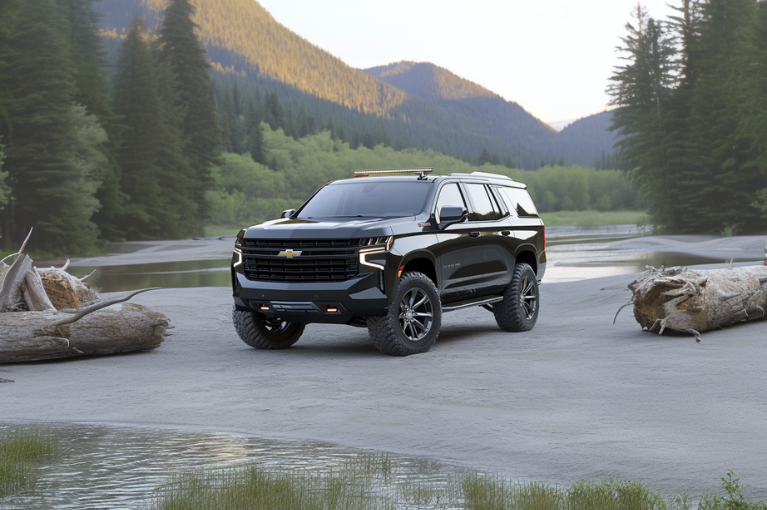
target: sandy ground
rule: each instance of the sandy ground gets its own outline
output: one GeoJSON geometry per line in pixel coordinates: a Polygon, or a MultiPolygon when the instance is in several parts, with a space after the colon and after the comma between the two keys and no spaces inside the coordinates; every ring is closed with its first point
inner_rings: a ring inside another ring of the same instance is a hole
{"type": "MultiPolygon", "coordinates": [[[[696,495],[720,490],[720,479],[729,469],[741,473],[749,497],[767,499],[767,322],[757,322],[704,334],[701,344],[688,336],[660,336],[642,332],[627,308],[612,325],[615,310],[631,298],[626,286],[634,277],[626,275],[541,286],[542,310],[534,331],[516,334],[499,332],[491,314],[478,308],[445,314],[440,338],[429,353],[402,358],[383,356],[370,344],[366,330],[343,326],[311,325],[293,349],[277,352],[252,350],[239,340],[230,323],[231,292],[225,288],[169,289],[143,294],[133,300],[167,314],[176,328],[156,351],[121,356],[0,366],[0,377],[16,381],[0,385],[0,421],[113,423],[241,433],[264,438],[326,441],[343,446],[369,448],[434,458],[483,470],[499,471],[510,477],[568,483],[581,478],[641,479],[651,487],[669,494],[681,491],[696,495]]],[[[754,239],[730,241],[728,250],[739,243],[750,247],[754,239]]]]}

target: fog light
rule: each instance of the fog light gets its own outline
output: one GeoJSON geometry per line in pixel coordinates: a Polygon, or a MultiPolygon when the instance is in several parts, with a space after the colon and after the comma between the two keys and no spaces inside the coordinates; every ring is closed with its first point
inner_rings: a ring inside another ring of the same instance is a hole
{"type": "Polygon", "coordinates": [[[259,305],[259,309],[262,311],[270,311],[270,307],[266,305],[259,305]]]}
{"type": "Polygon", "coordinates": [[[338,313],[338,307],[334,305],[324,305],[325,309],[327,313],[338,313]]]}

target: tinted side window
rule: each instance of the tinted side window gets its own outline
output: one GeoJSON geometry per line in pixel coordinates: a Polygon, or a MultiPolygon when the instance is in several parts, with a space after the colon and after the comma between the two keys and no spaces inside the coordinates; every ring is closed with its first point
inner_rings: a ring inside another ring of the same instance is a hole
{"type": "Polygon", "coordinates": [[[435,216],[439,222],[439,213],[444,206],[450,206],[461,207],[465,210],[467,210],[463,197],[457,184],[451,183],[442,187],[437,202],[435,216]]]}
{"type": "Polygon", "coordinates": [[[502,191],[504,196],[507,200],[512,211],[516,211],[517,215],[523,217],[538,217],[538,212],[528,192],[524,189],[506,187],[502,187],[502,191]]]}
{"type": "Polygon", "coordinates": [[[500,195],[500,191],[496,188],[489,187],[490,195],[493,202],[493,205],[496,209],[496,219],[502,219],[507,217],[510,215],[509,210],[505,201],[500,195]]]}
{"type": "Polygon", "coordinates": [[[480,184],[466,184],[466,187],[470,196],[475,209],[470,215],[470,221],[480,221],[495,220],[495,213],[490,198],[484,185],[480,184]]]}

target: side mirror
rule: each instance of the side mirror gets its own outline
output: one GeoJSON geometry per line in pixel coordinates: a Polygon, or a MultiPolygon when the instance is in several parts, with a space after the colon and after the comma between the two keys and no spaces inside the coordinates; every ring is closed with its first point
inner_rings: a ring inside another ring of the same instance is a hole
{"type": "Polygon", "coordinates": [[[294,209],[287,209],[289,210],[284,210],[281,214],[280,218],[289,218],[297,211],[294,209]]]}
{"type": "Polygon", "coordinates": [[[468,212],[463,207],[457,206],[444,206],[440,211],[439,215],[440,217],[439,229],[443,229],[451,224],[463,222],[468,218],[468,212]]]}

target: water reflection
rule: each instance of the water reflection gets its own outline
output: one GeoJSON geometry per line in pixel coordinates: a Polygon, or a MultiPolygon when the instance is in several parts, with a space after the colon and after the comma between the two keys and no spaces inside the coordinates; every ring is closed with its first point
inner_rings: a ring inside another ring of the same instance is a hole
{"type": "Polygon", "coordinates": [[[92,267],[84,266],[70,267],[68,271],[79,278],[94,272],[92,276],[86,279],[94,289],[100,292],[118,292],[150,287],[179,288],[201,287],[212,286],[225,287],[231,285],[229,267],[230,259],[140,264],[92,267]]]}
{"type": "Polygon", "coordinates": [[[760,259],[747,253],[742,256],[732,256],[728,258],[714,255],[708,256],[696,255],[688,253],[668,251],[645,251],[612,248],[611,243],[616,239],[609,239],[610,242],[557,244],[547,247],[546,251],[548,262],[544,282],[551,283],[582,280],[592,278],[632,274],[644,271],[649,267],[688,266],[706,264],[725,268],[731,259],[736,263],[760,261],[760,259]]]}
{"type": "MultiPolygon", "coordinates": [[[[365,459],[371,452],[338,448],[330,445],[268,441],[222,433],[200,433],[134,428],[61,424],[34,427],[56,437],[59,456],[56,461],[40,468],[33,490],[0,500],[0,510],[30,509],[133,509],[149,507],[160,488],[178,474],[243,466],[256,462],[270,471],[299,470],[303,472],[315,472],[341,468],[351,460],[365,459]]],[[[389,455],[396,469],[392,471],[392,484],[420,481],[433,485],[445,485],[453,477],[467,470],[428,460],[389,455]]],[[[18,426],[0,424],[0,432],[18,426]]]]}

